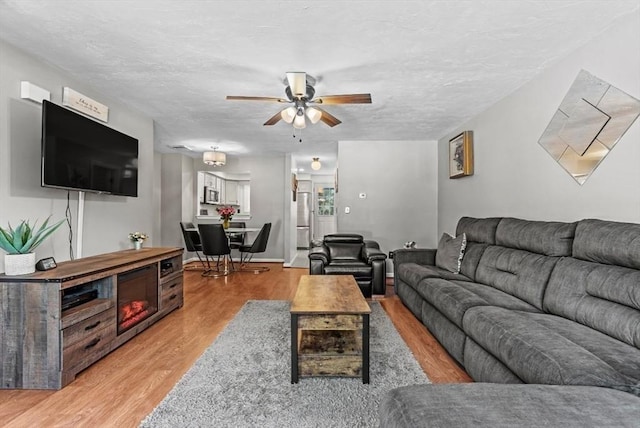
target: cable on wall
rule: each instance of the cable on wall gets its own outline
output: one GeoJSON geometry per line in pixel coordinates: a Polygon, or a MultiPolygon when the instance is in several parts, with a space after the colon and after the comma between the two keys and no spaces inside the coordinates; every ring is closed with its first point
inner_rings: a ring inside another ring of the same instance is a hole
{"type": "Polygon", "coordinates": [[[72,215],[70,207],[70,191],[67,191],[67,202],[65,214],[66,221],[69,229],[69,238],[68,236],[69,244],[69,248],[70,260],[74,260],[73,246],[72,244],[73,238],[72,219],[72,215]]]}

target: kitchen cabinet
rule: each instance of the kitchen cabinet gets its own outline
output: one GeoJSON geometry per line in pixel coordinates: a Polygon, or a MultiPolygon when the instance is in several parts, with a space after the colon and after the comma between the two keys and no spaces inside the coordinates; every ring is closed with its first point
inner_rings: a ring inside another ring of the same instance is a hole
{"type": "Polygon", "coordinates": [[[225,183],[225,189],[224,200],[227,204],[238,205],[238,181],[227,180],[225,183]]]}
{"type": "Polygon", "coordinates": [[[197,218],[219,218],[216,211],[219,206],[226,205],[230,205],[236,208],[238,214],[234,218],[240,218],[240,216],[248,216],[250,212],[250,184],[249,175],[245,173],[231,173],[204,171],[198,171],[196,189],[197,194],[196,203],[197,218]],[[218,192],[218,203],[205,203],[205,188],[209,188],[218,192]]]}

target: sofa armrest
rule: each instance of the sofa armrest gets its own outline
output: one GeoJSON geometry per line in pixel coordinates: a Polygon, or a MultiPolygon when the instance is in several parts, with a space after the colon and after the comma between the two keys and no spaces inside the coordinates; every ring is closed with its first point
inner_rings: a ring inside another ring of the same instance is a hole
{"type": "Polygon", "coordinates": [[[368,264],[372,264],[373,260],[380,260],[384,261],[387,257],[385,253],[381,251],[378,247],[370,246],[372,247],[366,246],[362,248],[362,257],[368,264]]]}
{"type": "Polygon", "coordinates": [[[401,264],[406,263],[415,263],[423,265],[435,265],[435,261],[436,249],[415,249],[398,249],[393,251],[393,257],[394,269],[401,264]]]}
{"type": "Polygon", "coordinates": [[[386,293],[386,263],[385,259],[378,259],[374,260],[371,260],[370,265],[371,263],[373,273],[372,278],[372,294],[376,294],[383,295],[386,293]]]}
{"type": "Polygon", "coordinates": [[[310,260],[309,270],[309,274],[312,275],[323,275],[325,274],[324,269],[325,265],[322,260],[310,260]]]}
{"type": "Polygon", "coordinates": [[[310,249],[308,257],[309,257],[310,261],[318,261],[325,265],[329,264],[331,258],[328,250],[326,246],[322,245],[321,246],[313,247],[310,249]]]}

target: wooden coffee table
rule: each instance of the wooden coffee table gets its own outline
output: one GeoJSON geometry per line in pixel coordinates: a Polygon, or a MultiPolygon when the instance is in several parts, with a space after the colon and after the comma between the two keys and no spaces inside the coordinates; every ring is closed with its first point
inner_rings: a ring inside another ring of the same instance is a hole
{"type": "Polygon", "coordinates": [[[297,383],[300,376],[331,376],[362,377],[363,383],[369,383],[369,321],[371,309],[362,294],[354,278],[349,275],[305,275],[300,278],[298,288],[290,307],[291,321],[291,383],[297,383]]]}

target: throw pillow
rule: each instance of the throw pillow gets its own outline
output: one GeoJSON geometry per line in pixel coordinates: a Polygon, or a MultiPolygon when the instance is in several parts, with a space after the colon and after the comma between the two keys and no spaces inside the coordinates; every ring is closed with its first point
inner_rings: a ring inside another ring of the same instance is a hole
{"type": "Polygon", "coordinates": [[[435,262],[436,266],[456,274],[460,272],[461,264],[466,246],[466,234],[462,234],[455,238],[447,233],[444,233],[441,238],[438,245],[435,262]]]}

